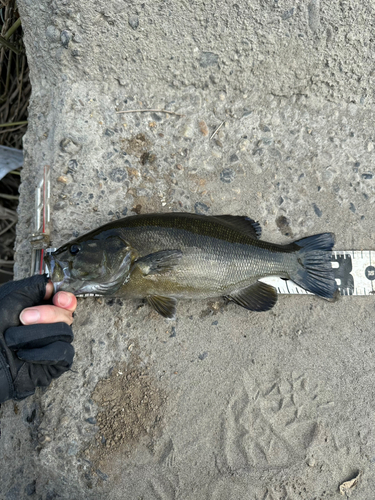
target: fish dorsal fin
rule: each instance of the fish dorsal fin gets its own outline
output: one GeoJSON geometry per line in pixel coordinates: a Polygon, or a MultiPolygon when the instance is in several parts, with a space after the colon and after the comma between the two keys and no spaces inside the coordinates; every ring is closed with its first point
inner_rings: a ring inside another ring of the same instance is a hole
{"type": "Polygon", "coordinates": [[[261,236],[262,230],[260,224],[252,219],[246,216],[221,215],[214,217],[229,223],[239,231],[258,240],[261,236]]]}
{"type": "Polygon", "coordinates": [[[277,300],[277,294],[276,289],[272,286],[259,281],[254,284],[242,289],[233,292],[226,297],[239,305],[251,311],[266,311],[272,308],[275,304],[277,300]]]}
{"type": "Polygon", "coordinates": [[[154,296],[148,296],[147,299],[148,303],[154,308],[154,310],[164,317],[170,319],[175,319],[177,301],[174,297],[154,296]]]}
{"type": "Polygon", "coordinates": [[[139,259],[136,263],[144,276],[149,275],[162,273],[167,272],[171,270],[176,266],[177,266],[182,256],[182,252],[179,250],[163,250],[148,255],[139,259]]]}

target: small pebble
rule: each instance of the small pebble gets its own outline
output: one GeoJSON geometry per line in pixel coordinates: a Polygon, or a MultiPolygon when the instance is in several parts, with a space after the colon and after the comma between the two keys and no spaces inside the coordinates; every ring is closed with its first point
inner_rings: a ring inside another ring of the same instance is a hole
{"type": "Polygon", "coordinates": [[[132,212],[134,212],[139,215],[140,214],[142,209],[142,205],[141,204],[137,204],[136,206],[132,208],[132,212]]]}
{"type": "Polygon", "coordinates": [[[182,135],[187,138],[193,138],[194,134],[194,130],[191,124],[186,124],[184,128],[183,127],[182,135]]]}
{"type": "Polygon", "coordinates": [[[77,170],[78,164],[77,160],[75,159],[71,159],[71,161],[70,159],[68,163],[69,167],[69,170],[73,172],[77,170]]]}
{"type": "Polygon", "coordinates": [[[67,205],[66,204],[64,201],[60,201],[56,203],[53,206],[53,210],[56,210],[54,211],[65,209],[67,205]]]}
{"type": "Polygon", "coordinates": [[[209,207],[205,204],[201,202],[197,202],[194,207],[195,209],[195,213],[198,214],[203,214],[208,212],[209,211],[209,207]]]}
{"type": "Polygon", "coordinates": [[[83,40],[81,35],[77,33],[75,33],[73,37],[73,41],[76,43],[82,43],[83,40]]]}
{"type": "Polygon", "coordinates": [[[48,436],[42,436],[39,438],[39,442],[40,444],[44,444],[50,442],[51,442],[51,438],[48,436]]]}
{"type": "Polygon", "coordinates": [[[54,42],[58,42],[60,39],[60,32],[55,26],[51,25],[49,25],[46,29],[46,36],[50,41],[54,42]]]}
{"type": "Polygon", "coordinates": [[[34,481],[28,484],[25,489],[26,495],[29,496],[34,495],[36,491],[36,480],[34,480],[34,481]]]}
{"type": "Polygon", "coordinates": [[[199,127],[200,131],[204,136],[208,136],[209,132],[206,122],[204,120],[200,120],[202,121],[199,121],[199,127]]]}
{"type": "Polygon", "coordinates": [[[72,38],[72,34],[71,32],[67,30],[63,30],[60,35],[61,44],[62,44],[64,48],[68,48],[69,42],[70,42],[72,38]]]}
{"type": "Polygon", "coordinates": [[[157,122],[161,122],[162,121],[162,117],[159,114],[153,113],[152,112],[151,116],[153,120],[157,122]]]}
{"type": "Polygon", "coordinates": [[[273,139],[272,138],[264,137],[266,138],[262,138],[262,143],[265,145],[271,145],[273,143],[273,139]]]}
{"type": "Polygon", "coordinates": [[[281,215],[280,216],[276,218],[276,224],[280,231],[283,235],[292,237],[293,233],[290,227],[290,222],[285,216],[281,215]]]}
{"type": "Polygon", "coordinates": [[[97,468],[96,472],[99,478],[103,480],[103,481],[107,481],[108,479],[108,475],[104,473],[98,469],[97,468]]]}
{"type": "Polygon", "coordinates": [[[124,181],[127,177],[127,173],[125,169],[119,167],[111,170],[111,171],[109,174],[109,176],[112,181],[120,183],[124,181]]]}
{"type": "Polygon", "coordinates": [[[230,183],[234,180],[235,176],[235,172],[231,169],[229,168],[225,168],[220,174],[220,180],[225,183],[230,183]]]}
{"type": "Polygon", "coordinates": [[[250,144],[250,142],[249,140],[244,138],[239,144],[239,147],[241,151],[245,151],[249,148],[250,144]]]}
{"type": "Polygon", "coordinates": [[[199,63],[202,68],[206,68],[210,66],[214,66],[218,64],[218,60],[219,56],[217,54],[210,52],[202,52],[200,56],[200,60],[199,63]]]}
{"type": "Polygon", "coordinates": [[[286,20],[290,18],[294,15],[294,10],[296,9],[292,8],[290,9],[286,11],[285,10],[281,17],[283,19],[281,20],[286,20]]]}
{"type": "Polygon", "coordinates": [[[129,26],[134,30],[136,30],[138,28],[139,24],[139,17],[136,15],[130,15],[128,19],[129,26]]]}
{"type": "Polygon", "coordinates": [[[322,212],[318,206],[314,203],[313,206],[315,214],[319,217],[323,216],[322,215],[322,212]]]}
{"type": "Polygon", "coordinates": [[[75,141],[67,137],[60,141],[60,148],[62,152],[70,154],[76,154],[81,150],[82,146],[82,145],[75,141]]]}

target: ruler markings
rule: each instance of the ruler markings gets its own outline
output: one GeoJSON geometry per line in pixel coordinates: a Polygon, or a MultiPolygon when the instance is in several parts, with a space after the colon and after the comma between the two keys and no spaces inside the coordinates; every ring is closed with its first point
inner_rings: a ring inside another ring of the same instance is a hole
{"type": "MultiPolygon", "coordinates": [[[[370,266],[372,266],[371,255],[372,252],[370,250],[369,255],[369,260],[370,266]]],[[[372,280],[371,279],[371,283],[372,293],[374,290],[374,285],[372,280]]]]}

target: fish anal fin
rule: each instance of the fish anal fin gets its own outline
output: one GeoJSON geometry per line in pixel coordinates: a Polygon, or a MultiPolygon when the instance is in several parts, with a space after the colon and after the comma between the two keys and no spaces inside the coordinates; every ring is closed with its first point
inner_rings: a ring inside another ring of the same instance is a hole
{"type": "Polygon", "coordinates": [[[147,299],[148,303],[154,308],[154,310],[164,317],[170,319],[174,319],[176,314],[176,309],[177,301],[174,297],[157,296],[148,296],[147,299]]]}
{"type": "Polygon", "coordinates": [[[277,294],[276,289],[272,286],[259,281],[247,287],[233,292],[226,297],[239,305],[251,311],[266,311],[271,309],[275,304],[277,300],[277,294]]]}
{"type": "Polygon", "coordinates": [[[246,216],[221,215],[217,216],[214,218],[220,219],[230,224],[239,231],[253,238],[258,239],[261,237],[262,230],[260,224],[252,219],[246,216]]]}
{"type": "Polygon", "coordinates": [[[141,271],[144,276],[154,274],[158,274],[170,271],[176,266],[177,266],[182,256],[182,252],[179,250],[163,250],[148,255],[141,258],[134,263],[139,267],[141,271]]]}

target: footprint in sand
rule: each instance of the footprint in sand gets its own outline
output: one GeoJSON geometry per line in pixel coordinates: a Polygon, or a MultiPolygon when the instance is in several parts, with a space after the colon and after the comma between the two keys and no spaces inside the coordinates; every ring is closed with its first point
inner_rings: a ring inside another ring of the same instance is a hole
{"type": "Polygon", "coordinates": [[[286,378],[280,377],[270,383],[258,382],[251,378],[250,373],[244,372],[242,385],[234,394],[229,404],[227,412],[223,419],[223,436],[226,460],[226,466],[231,470],[239,471],[250,467],[259,469],[282,468],[293,464],[305,457],[307,451],[313,441],[317,431],[317,423],[319,408],[319,391],[317,386],[312,385],[308,378],[303,374],[292,373],[286,378]]]}

